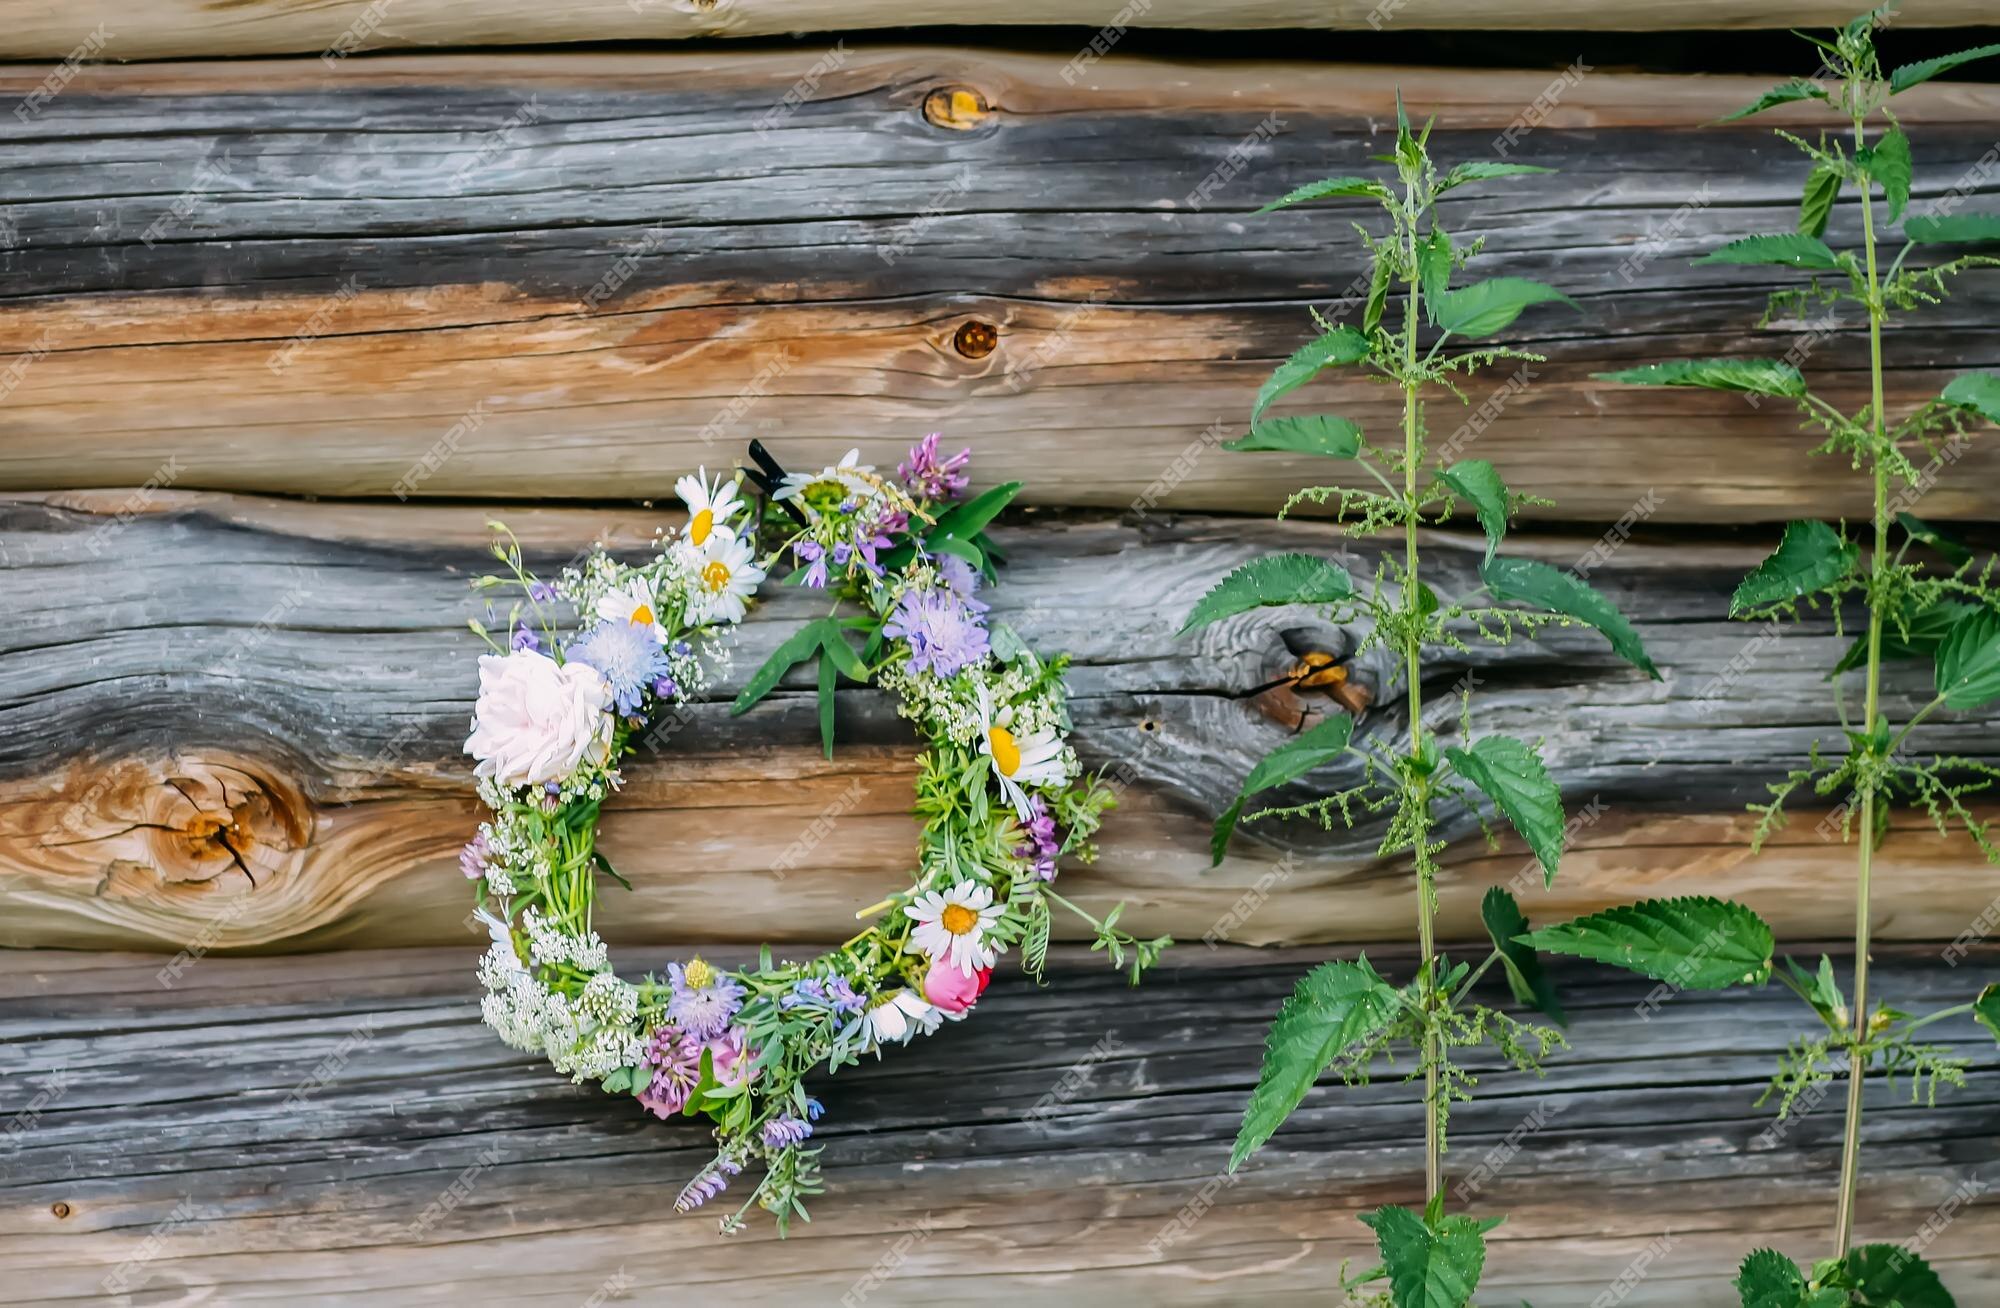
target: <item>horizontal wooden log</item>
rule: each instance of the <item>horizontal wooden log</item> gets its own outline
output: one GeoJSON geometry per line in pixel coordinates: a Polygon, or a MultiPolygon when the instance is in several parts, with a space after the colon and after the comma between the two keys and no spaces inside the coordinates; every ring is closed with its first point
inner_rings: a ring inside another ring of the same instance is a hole
{"type": "MultiPolygon", "coordinates": [[[[1444,203],[1446,222],[1488,241],[1487,273],[1538,276],[1577,296],[1580,310],[1536,309],[1518,329],[1548,362],[1475,380],[1467,413],[1441,398],[1431,426],[1503,466],[1516,487],[1557,501],[1549,516],[1604,524],[1645,500],[1663,523],[1865,514],[1867,487],[1836,459],[1811,459],[1791,410],[1730,395],[1640,392],[1590,381],[1592,371],[1673,356],[1799,352],[1828,396],[1858,406],[1869,389],[1865,324],[1753,331],[1766,292],[1791,274],[1687,264],[1727,238],[1793,226],[1802,161],[1767,128],[1824,126],[1814,105],[1723,128],[1701,126],[1759,93],[1766,81],[1111,58],[1078,73],[1058,57],[863,46],[835,51],[454,57],[90,67],[32,112],[1,115],[0,488],[117,487],[163,478],[182,488],[373,497],[664,496],[682,467],[727,460],[747,436],[784,436],[801,463],[858,446],[879,462],[933,428],[978,442],[993,475],[1025,475],[1033,503],[1268,511],[1315,469],[1296,459],[1221,455],[1264,375],[1311,331],[1306,308],[1345,300],[1363,264],[1347,220],[1372,216],[1361,201],[1250,219],[1260,202],[1323,174],[1377,168],[1398,87],[1418,112],[1437,112],[1439,158],[1505,158],[1561,168],[1558,176],[1461,189],[1444,203]]],[[[1978,209],[2000,186],[1990,155],[2000,87],[1933,83],[1897,101],[1918,142],[1917,212],[1962,189],[1978,209]]],[[[1914,404],[1959,371],[1999,363],[2000,275],[1976,274],[1888,339],[1890,402],[1914,404]]],[[[1980,518],[2000,457],[1982,441],[1923,500],[1926,516],[1980,518]]],[[[1344,380],[1298,398],[1382,431],[1399,420],[1388,390],[1344,380]]],[[[42,70],[0,73],[0,98],[34,96],[42,70]]],[[[1859,217],[1843,204],[1830,239],[1852,246],[1859,217]]]]}
{"type": "MultiPolygon", "coordinates": [[[[325,505],[161,491],[16,497],[0,503],[0,689],[0,944],[212,950],[463,941],[469,898],[454,855],[479,817],[462,748],[476,682],[468,578],[487,570],[485,518],[499,512],[551,566],[597,536],[624,547],[648,540],[668,515],[627,510],[325,505]]],[[[1351,652],[1360,638],[1296,610],[1265,610],[1182,640],[1175,634],[1193,601],[1233,566],[1273,548],[1344,552],[1357,576],[1373,573],[1374,546],[1348,546],[1327,526],[1152,515],[1130,520],[1036,514],[997,530],[1011,561],[992,597],[996,614],[1039,649],[1069,651],[1078,749],[1124,788],[1098,864],[1072,879],[1089,904],[1132,898],[1130,921],[1147,930],[1254,943],[1402,938],[1411,912],[1406,872],[1374,858],[1380,822],[1325,833],[1309,823],[1251,826],[1220,870],[1207,868],[1207,828],[1253,762],[1330,703],[1281,690],[1249,696],[1310,648],[1351,652]]],[[[1770,543],[1664,545],[1631,540],[1591,576],[1633,616],[1667,680],[1653,684],[1611,656],[1595,633],[1557,629],[1511,647],[1442,652],[1427,667],[1427,710],[1447,737],[1457,730],[1459,689],[1474,695],[1480,729],[1541,738],[1577,823],[1562,877],[1547,895],[1515,842],[1488,852],[1466,813],[1447,815],[1455,846],[1443,879],[1446,935],[1479,938],[1477,900],[1485,885],[1519,880],[1538,919],[1650,894],[1741,894],[1792,935],[1842,932],[1852,852],[1822,820],[1835,798],[1801,800],[1796,822],[1759,858],[1749,855],[1742,804],[1840,730],[1824,671],[1842,646],[1824,622],[1776,632],[1724,620],[1730,588],[1770,543]]],[[[735,642],[734,666],[657,756],[640,758],[604,826],[605,848],[638,888],[606,905],[611,939],[813,940],[839,936],[910,864],[914,738],[876,691],[842,692],[840,748],[821,757],[811,688],[797,679],[748,716],[730,717],[726,702],[775,645],[815,610],[808,594],[774,588],[735,642]],[[823,815],[834,818],[832,838],[802,846],[823,815]]],[[[1995,879],[1968,842],[1904,815],[1879,859],[1877,930],[1892,938],[1952,939],[1989,908],[1995,879]]],[[[1354,663],[1354,680],[1376,693],[1360,736],[1390,741],[1407,732],[1406,705],[1374,652],[1354,663]]],[[[1997,762],[1994,709],[1927,723],[1922,746],[1997,762]]],[[[1481,543],[1440,531],[1427,536],[1427,576],[1447,596],[1470,587],[1481,543]]],[[[1926,676],[1892,664],[1884,703],[1899,716],[1929,697],[1926,676]]],[[[1597,542],[1545,536],[1511,541],[1509,549],[1571,565],[1597,542]]],[[[1279,794],[1299,799],[1356,778],[1337,768],[1279,794]]]]}
{"type": "MultiPolygon", "coordinates": [[[[1839,0],[1772,0],[1749,6],[1718,0],[1675,0],[1642,8],[1580,0],[1535,5],[1477,0],[1334,0],[1141,0],[1094,0],[1081,4],[1028,0],[999,7],[918,7],[825,0],[584,0],[556,9],[513,0],[487,0],[474,6],[439,0],[399,0],[394,4],[344,0],[308,7],[220,8],[190,0],[97,0],[58,9],[29,0],[3,0],[0,14],[0,58],[62,59],[85,46],[83,58],[142,59],[333,52],[335,59],[366,50],[762,36],[893,27],[1008,24],[1106,27],[1121,35],[1128,26],[1168,28],[1381,30],[1385,28],[1638,30],[1837,26],[1851,19],[1853,5],[1839,0]]],[[[1897,27],[1989,23],[1994,15],[1979,0],[1925,0],[1897,17],[1897,27]]]]}
{"type": "MultiPolygon", "coordinates": [[[[559,1305],[720,1298],[744,1307],[834,1303],[1012,1305],[1283,1305],[1329,1302],[1342,1258],[1375,1262],[1357,1212],[1421,1192],[1421,1119],[1409,1084],[1317,1088],[1270,1145],[1233,1178],[1222,1173],[1271,1011],[1312,956],[1185,953],[1133,992],[1092,958],[1060,958],[1046,991],[1005,974],[966,1024],[819,1083],[828,1191],[786,1242],[760,1221],[724,1240],[708,1215],[676,1217],[671,1198],[709,1153],[706,1131],[644,1119],[626,1099],[580,1089],[500,1045],[477,1021],[470,949],[202,961],[162,987],[158,959],[42,952],[0,955],[0,1067],[12,1129],[0,1166],[0,1304],[99,1302],[111,1280],[136,1301],[559,1305]]],[[[1837,1093],[1778,1132],[1755,1101],[1775,1056],[1810,1017],[1782,988],[1677,996],[1641,1020],[1648,982],[1601,968],[1556,968],[1574,1022],[1542,1080],[1480,1064],[1479,1100],[1455,1113],[1446,1178],[1456,1188],[1491,1160],[1491,1180],[1451,1200],[1453,1209],[1507,1217],[1491,1237],[1481,1301],[1588,1308],[1630,1272],[1629,1308],[1734,1308],[1728,1282],[1744,1252],[1763,1244],[1809,1260],[1828,1242],[1842,1117],[1837,1093]]],[[[1878,1084],[1869,1092],[1858,1235],[1868,1241],[1913,1241],[1939,1211],[1950,1214],[1924,1252],[1964,1306],[2000,1299],[2000,1208],[1958,1190],[2000,1167],[2000,1066],[1990,1035],[1961,1021],[1929,1029],[1974,1063],[1969,1085],[1926,1107],[1878,1084]]],[[[1964,1000],[1973,973],[2000,963],[1990,948],[1954,971],[1926,951],[1877,954],[1876,993],[1917,1012],[1964,1000]]],[[[1373,958],[1389,976],[1407,976],[1411,960],[1393,953],[1373,958]]]]}

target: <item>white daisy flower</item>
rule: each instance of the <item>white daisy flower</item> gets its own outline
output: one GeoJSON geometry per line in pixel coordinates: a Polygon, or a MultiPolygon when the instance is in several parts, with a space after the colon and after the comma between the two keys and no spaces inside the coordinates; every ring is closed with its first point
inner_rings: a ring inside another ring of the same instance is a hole
{"type": "Polygon", "coordinates": [[[1033,819],[1025,786],[1059,786],[1068,780],[1063,741],[1052,727],[1044,727],[1018,737],[1010,730],[1015,718],[1012,705],[995,712],[986,686],[982,682],[978,687],[981,736],[979,751],[989,757],[1003,795],[1012,803],[1023,825],[1033,819]]]}
{"type": "Polygon", "coordinates": [[[869,1008],[864,1017],[865,1026],[872,1043],[879,1045],[895,1042],[906,1043],[919,1031],[927,1033],[938,1025],[931,1005],[907,989],[900,988],[881,997],[869,1008]]]}
{"type": "Polygon", "coordinates": [[[1005,906],[995,903],[991,888],[966,879],[945,892],[931,891],[919,897],[903,911],[917,923],[912,936],[914,943],[937,964],[948,962],[967,976],[995,964],[996,951],[984,942],[985,933],[1001,916],[1005,906]]]}
{"type": "Polygon", "coordinates": [[[595,606],[595,614],[601,619],[614,622],[627,622],[649,628],[656,644],[664,646],[668,639],[667,632],[657,619],[657,602],[651,584],[645,577],[635,575],[600,597],[595,606]]]}
{"type": "Polygon", "coordinates": [[[815,474],[793,473],[785,476],[774,496],[776,500],[799,500],[815,512],[830,512],[850,497],[863,501],[877,493],[877,487],[865,474],[873,474],[873,465],[858,465],[859,447],[849,450],[838,464],[829,466],[815,474]]]}
{"type": "Polygon", "coordinates": [[[708,543],[696,560],[698,567],[690,601],[690,621],[696,625],[741,622],[747,610],[747,601],[765,577],[765,570],[755,562],[753,546],[731,534],[716,532],[708,536],[708,543]]]}
{"type": "Polygon", "coordinates": [[[696,474],[684,475],[675,482],[675,492],[686,505],[691,515],[686,529],[688,540],[697,547],[705,547],[712,533],[719,532],[734,535],[735,529],[731,521],[747,504],[738,495],[738,483],[735,479],[726,480],[719,476],[712,484],[707,481],[704,466],[696,474]]]}

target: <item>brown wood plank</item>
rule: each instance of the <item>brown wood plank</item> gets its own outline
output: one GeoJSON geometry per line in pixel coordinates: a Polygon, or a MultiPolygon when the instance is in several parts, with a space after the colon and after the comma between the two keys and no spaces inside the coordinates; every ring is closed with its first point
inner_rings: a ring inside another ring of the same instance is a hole
{"type": "MultiPolygon", "coordinates": [[[[497,513],[518,527],[538,557],[556,564],[593,537],[633,545],[669,518],[642,510],[316,504],[164,491],[60,494],[0,501],[0,605],[13,616],[0,639],[0,943],[208,950],[452,943],[465,939],[468,895],[454,856],[478,819],[462,746],[476,682],[468,578],[486,570],[484,518],[497,513]]],[[[1069,650],[1079,751],[1128,781],[1098,864],[1070,881],[1091,904],[1128,896],[1144,930],[1255,943],[1401,938],[1411,913],[1406,873],[1373,858],[1380,824],[1326,834],[1309,824],[1251,828],[1218,871],[1206,867],[1207,828],[1254,760],[1283,741],[1309,703],[1282,691],[1246,697],[1309,648],[1350,649],[1356,641],[1298,610],[1268,610],[1181,640],[1175,635],[1190,604],[1231,567],[1268,549],[1348,549],[1328,527],[1153,514],[1139,520],[1032,513],[998,530],[1011,562],[993,596],[997,614],[1038,648],[1069,650]]],[[[1535,915],[1580,911],[1649,894],[1741,894],[1792,936],[1844,932],[1851,852],[1819,827],[1829,801],[1807,801],[1773,849],[1752,858],[1741,805],[1839,728],[1823,673],[1842,645],[1824,621],[1772,635],[1722,618],[1732,586],[1771,542],[1676,543],[1628,541],[1591,578],[1634,616],[1667,681],[1648,683],[1581,630],[1434,660],[1426,673],[1436,730],[1456,731],[1458,685],[1474,690],[1481,729],[1542,738],[1578,828],[1557,888],[1523,895],[1535,915]]],[[[641,759],[603,828],[607,851],[639,889],[617,893],[605,925],[610,938],[822,939],[839,934],[909,863],[913,743],[888,702],[869,690],[841,694],[841,748],[822,759],[811,692],[802,682],[738,719],[726,702],[814,602],[777,588],[741,632],[732,670],[657,760],[641,759]],[[808,825],[837,811],[837,837],[812,850],[810,877],[776,870],[808,825]]],[[[1881,855],[1877,929],[1890,938],[1954,938],[1994,900],[1995,876],[1963,837],[1942,838],[1906,814],[1881,855]]],[[[1524,873],[1517,844],[1489,853],[1462,812],[1446,819],[1455,846],[1444,880],[1445,934],[1476,939],[1479,892],[1524,873]]],[[[1993,710],[1927,724],[1923,747],[1996,760],[1993,710]]],[[[1470,586],[1480,542],[1440,531],[1426,549],[1433,582],[1445,595],[1470,586]]],[[[1392,739],[1406,730],[1403,702],[1372,653],[1354,671],[1380,694],[1360,737],[1392,739]]],[[[1509,542],[1512,550],[1571,565],[1596,542],[1555,535],[1509,542]]],[[[1926,677],[1891,664],[1886,703],[1899,716],[1929,696],[1926,677]]],[[[1358,576],[1373,570],[1374,546],[1354,546],[1349,563],[1358,576]]]]}
{"type": "MultiPolygon", "coordinates": [[[[1444,159],[1506,157],[1563,169],[1531,184],[1466,188],[1445,203],[1447,221],[1488,238],[1487,273],[1538,276],[1573,293],[1583,308],[1525,317],[1521,343],[1550,355],[1520,386],[1498,372],[1470,388],[1481,418],[1438,404],[1431,423],[1447,437],[1464,421],[1517,487],[1558,501],[1550,517],[1607,524],[1652,492],[1660,522],[1762,521],[1865,511],[1865,487],[1835,460],[1809,459],[1793,413],[1726,395],[1641,393],[1591,382],[1590,372],[1652,358],[1787,351],[1801,333],[1750,329],[1776,273],[1686,264],[1727,237],[1791,225],[1801,167],[1761,121],[1703,130],[1765,82],[1587,73],[1570,86],[1546,73],[1357,68],[1315,63],[1110,59],[1066,80],[1062,58],[855,44],[785,113],[815,51],[432,57],[90,67],[32,114],[0,116],[0,370],[0,488],[118,487],[168,475],[181,488],[378,497],[663,495],[681,468],[776,434],[813,458],[858,444],[878,460],[929,429],[978,440],[994,475],[1025,476],[1038,503],[1269,510],[1308,472],[1297,460],[1221,458],[1265,372],[1305,339],[1308,306],[1338,301],[1362,266],[1346,221],[1365,206],[1248,217],[1260,202],[1321,174],[1370,169],[1396,94],[1441,117],[1434,150],[1444,159]],[[998,347],[975,357],[958,345],[968,323],[994,327],[998,347]],[[1241,145],[1242,168],[1202,202],[1197,190],[1241,145]]],[[[1919,139],[1918,212],[1963,183],[1977,209],[2000,187],[1989,155],[2000,87],[1935,83],[1897,101],[1919,139]]],[[[1891,402],[1913,404],[1960,370],[1996,365],[2000,276],[1979,274],[1889,339],[1891,402]]],[[[1850,323],[1808,347],[1808,367],[1832,398],[1859,403],[1867,388],[1865,331],[1850,323]]],[[[1931,517],[1985,517],[2000,446],[1982,441],[1924,501],[1931,517]]],[[[1361,384],[1324,384],[1303,401],[1378,428],[1393,420],[1392,396],[1361,384]]],[[[43,71],[0,73],[0,98],[33,94],[43,71]]],[[[1841,211],[1829,239],[1851,245],[1859,223],[1841,211]]],[[[1770,123],[1820,124],[1808,111],[1781,111],[1770,123]]]]}
{"type": "MultiPolygon", "coordinates": [[[[646,1120],[626,1100],[579,1089],[498,1043],[478,1022],[471,948],[203,962],[163,989],[157,957],[0,953],[0,1059],[10,1119],[47,1091],[0,1159],[0,1304],[99,1302],[114,1275],[143,1302],[577,1305],[608,1285],[632,1303],[722,1296],[746,1307],[838,1303],[886,1256],[894,1268],[857,1303],[995,1305],[1291,1305],[1325,1302],[1342,1257],[1373,1262],[1356,1211],[1413,1198],[1421,1182],[1420,1121],[1408,1085],[1321,1086],[1233,1183],[1220,1179],[1271,1010],[1316,953],[1185,952],[1136,992],[1079,955],[1063,956],[1043,992],[1011,972],[999,979],[971,1021],[822,1083],[828,1191],[788,1242],[761,1225],[724,1240],[704,1216],[676,1217],[671,1196],[709,1151],[699,1127],[646,1120]],[[1178,1241],[1160,1233],[1191,1204],[1199,1218],[1178,1241]],[[461,1200],[428,1222],[424,1214],[455,1186],[461,1200]]],[[[1544,1080],[1492,1070],[1455,1121],[1446,1174],[1456,1185],[1531,1114],[1543,1117],[1469,1207],[1509,1218],[1493,1235],[1482,1299],[1557,1308],[1590,1306],[1647,1246],[1665,1242],[1625,1305],[1735,1308],[1726,1283],[1741,1255],[1762,1243],[1808,1259],[1827,1241],[1840,1125],[1837,1096],[1769,1142],[1770,1113],[1753,1105],[1773,1057],[1808,1014],[1782,989],[1679,995],[1644,1022],[1635,1012],[1651,983],[1598,968],[1559,966],[1575,1051],[1552,1058],[1544,1080]]],[[[1969,1086],[1927,1109],[1878,1084],[1870,1094],[1859,1232],[1864,1240],[1909,1240],[1965,1180],[1990,1178],[2000,1160],[2000,1062],[1986,1033],[1960,1022],[1931,1028],[1975,1063],[1969,1086]]],[[[2000,1296],[2000,1208],[1985,1197],[1959,1209],[1927,1252],[1963,1305],[2000,1296]]],[[[1957,1001],[2000,957],[1987,948],[1955,972],[1919,947],[1877,954],[1879,992],[1917,1012],[1957,1001]]],[[[1408,975],[1408,956],[1375,954],[1386,975],[1408,975]]]]}

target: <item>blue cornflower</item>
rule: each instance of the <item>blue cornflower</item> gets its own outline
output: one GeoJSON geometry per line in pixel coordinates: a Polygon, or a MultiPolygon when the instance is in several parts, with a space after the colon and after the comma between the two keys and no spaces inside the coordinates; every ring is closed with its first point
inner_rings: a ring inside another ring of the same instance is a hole
{"type": "Polygon", "coordinates": [[[648,627],[631,622],[606,621],[593,627],[568,649],[568,657],[597,669],[611,686],[619,713],[628,715],[637,712],[643,692],[668,671],[668,662],[648,627]]]}

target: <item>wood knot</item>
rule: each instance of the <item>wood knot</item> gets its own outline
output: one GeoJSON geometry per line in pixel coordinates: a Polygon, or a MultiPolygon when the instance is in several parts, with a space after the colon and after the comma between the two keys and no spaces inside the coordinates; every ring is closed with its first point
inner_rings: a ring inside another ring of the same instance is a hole
{"type": "Polygon", "coordinates": [[[66,1202],[58,1201],[51,1205],[51,1212],[57,1220],[67,1219],[72,1213],[72,1207],[66,1202]]]}
{"type": "Polygon", "coordinates": [[[984,97],[978,91],[964,87],[947,87],[932,90],[923,101],[923,115],[932,126],[954,131],[970,131],[985,122],[991,116],[991,109],[984,97]]]}
{"type": "Polygon", "coordinates": [[[998,340],[998,329],[993,324],[974,319],[961,324],[953,335],[953,347],[958,354],[969,359],[980,359],[988,355],[996,348],[998,340]]]}

